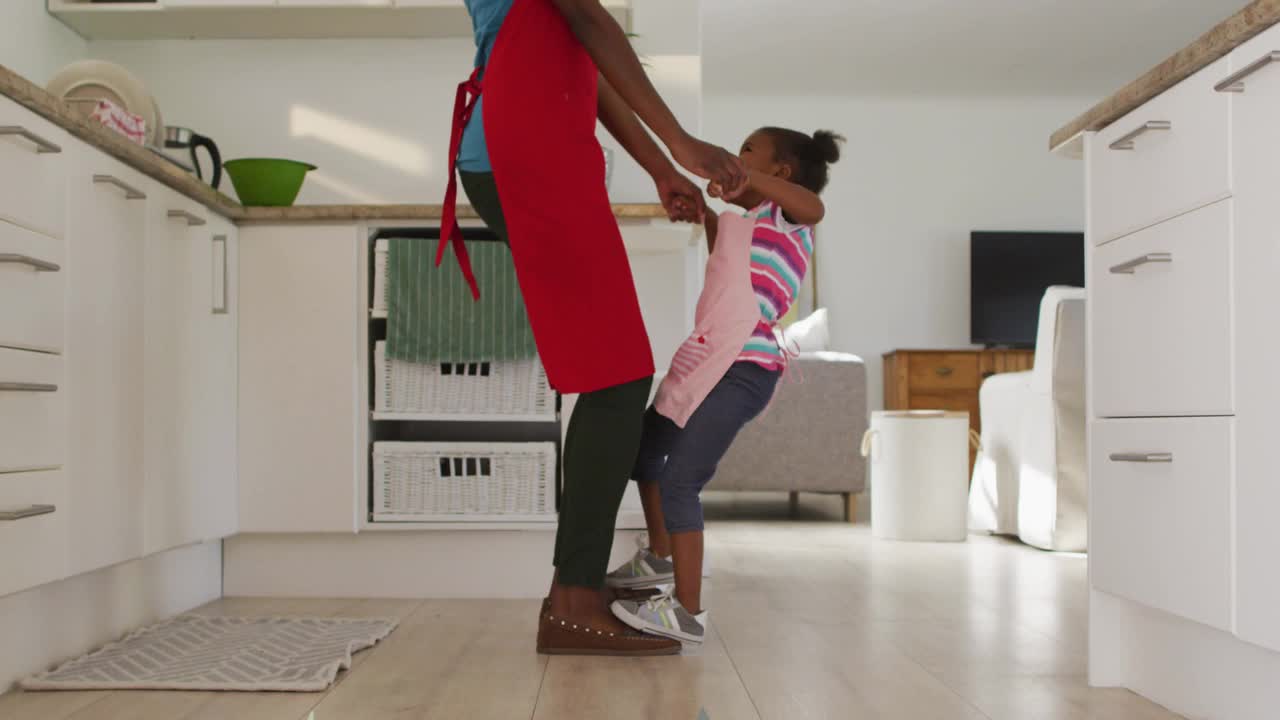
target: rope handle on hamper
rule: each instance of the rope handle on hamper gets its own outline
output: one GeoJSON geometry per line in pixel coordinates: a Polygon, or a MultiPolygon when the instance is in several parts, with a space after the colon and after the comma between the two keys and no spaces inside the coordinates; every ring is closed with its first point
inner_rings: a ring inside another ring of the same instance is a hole
{"type": "Polygon", "coordinates": [[[874,429],[868,429],[864,434],[861,443],[861,453],[862,457],[867,458],[871,457],[873,450],[873,441],[875,437],[879,435],[879,431],[874,429]]]}
{"type": "Polygon", "coordinates": [[[982,452],[983,448],[981,436],[975,429],[969,428],[969,440],[972,448],[978,452],[982,452]]]}
{"type": "MultiPolygon", "coordinates": [[[[873,444],[874,438],[880,433],[874,429],[868,429],[864,434],[861,443],[861,453],[862,457],[867,458],[871,457],[873,450],[873,444]]],[[[970,428],[968,437],[971,447],[979,452],[983,450],[980,433],[970,428]]]]}

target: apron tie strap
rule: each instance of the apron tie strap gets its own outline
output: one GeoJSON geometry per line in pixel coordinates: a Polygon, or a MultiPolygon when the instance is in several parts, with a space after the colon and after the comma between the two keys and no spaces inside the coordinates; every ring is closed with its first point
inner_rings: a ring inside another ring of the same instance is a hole
{"type": "Polygon", "coordinates": [[[449,178],[442,213],[441,237],[438,245],[435,263],[437,267],[441,265],[447,245],[452,244],[461,269],[475,300],[479,301],[480,293],[456,214],[458,184],[456,164],[465,130],[470,121],[482,91],[480,76],[482,68],[476,68],[469,79],[458,85],[454,109],[449,154],[449,178]]]}
{"type": "MultiPolygon", "coordinates": [[[[780,387],[793,381],[803,384],[803,373],[798,365],[795,372],[799,373],[799,377],[792,378],[791,373],[792,361],[799,358],[801,354],[796,343],[788,343],[783,332],[778,326],[776,321],[770,322],[766,321],[769,325],[773,340],[781,354],[781,368],[777,386],[780,387]]],[[[758,417],[763,418],[768,415],[773,406],[772,398],[758,417]]]]}
{"type": "Polygon", "coordinates": [[[785,339],[785,334],[776,322],[769,323],[774,342],[781,354],[782,374],[780,380],[786,381],[790,379],[804,384],[803,372],[797,364],[795,369],[799,377],[790,378],[792,362],[800,358],[801,354],[798,344],[793,341],[789,342],[785,339]]]}

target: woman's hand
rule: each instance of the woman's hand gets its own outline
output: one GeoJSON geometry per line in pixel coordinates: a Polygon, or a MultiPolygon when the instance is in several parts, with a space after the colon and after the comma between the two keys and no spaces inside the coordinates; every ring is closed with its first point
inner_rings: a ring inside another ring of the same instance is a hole
{"type": "Polygon", "coordinates": [[[705,215],[705,202],[702,191],[689,179],[672,167],[668,171],[655,176],[654,179],[660,200],[671,222],[701,222],[705,215]]]}
{"type": "Polygon", "coordinates": [[[708,186],[707,193],[710,197],[726,201],[732,201],[750,189],[752,185],[752,171],[747,171],[746,179],[736,192],[729,193],[725,191],[722,185],[713,181],[708,186]]]}
{"type": "Polygon", "coordinates": [[[739,158],[723,148],[704,142],[691,136],[670,147],[674,160],[687,170],[697,176],[710,181],[722,189],[726,198],[734,197],[742,192],[747,181],[747,173],[739,158]]]}

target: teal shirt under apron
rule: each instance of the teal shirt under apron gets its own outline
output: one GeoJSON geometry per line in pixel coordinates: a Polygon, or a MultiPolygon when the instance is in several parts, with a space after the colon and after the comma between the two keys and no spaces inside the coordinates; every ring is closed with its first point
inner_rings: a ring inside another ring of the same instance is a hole
{"type": "MultiPolygon", "coordinates": [[[[486,66],[503,22],[515,0],[465,0],[466,7],[472,19],[477,51],[474,67],[486,66]]],[[[458,168],[468,172],[492,172],[484,133],[482,96],[464,133],[458,158],[458,168]]]]}

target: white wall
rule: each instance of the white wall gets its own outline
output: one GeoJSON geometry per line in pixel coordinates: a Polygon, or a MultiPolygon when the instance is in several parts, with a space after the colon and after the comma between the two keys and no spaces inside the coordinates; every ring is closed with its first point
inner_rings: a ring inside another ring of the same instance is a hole
{"type": "Polygon", "coordinates": [[[43,87],[61,67],[86,56],[86,43],[76,33],[47,14],[45,0],[1,0],[0,5],[0,64],[43,87]]]}
{"type": "MultiPolygon", "coordinates": [[[[292,158],[317,164],[298,203],[441,203],[447,178],[447,151],[456,85],[470,74],[475,51],[471,38],[440,40],[301,40],[92,42],[89,55],[123,64],[144,80],[157,99],[166,124],[190,127],[215,139],[225,158],[263,156],[292,158]]],[[[690,0],[637,0],[634,19],[637,49],[646,56],[651,76],[681,122],[695,132],[700,122],[701,84],[697,3],[690,0]],[[674,17],[683,21],[678,32],[666,32],[664,24],[674,17]]],[[[646,202],[657,197],[646,174],[620,152],[610,195],[618,202],[646,202]]]]}
{"type": "Polygon", "coordinates": [[[85,653],[142,626],[200,606],[221,596],[222,580],[222,543],[217,542],[180,548],[0,598],[0,694],[19,679],[85,653]]]}
{"type": "Polygon", "coordinates": [[[856,353],[867,360],[872,407],[883,405],[881,354],[899,348],[969,347],[969,231],[974,230],[1078,231],[1083,229],[1083,190],[1080,163],[1052,157],[1047,151],[1048,134],[1091,103],[1083,98],[788,98],[707,96],[704,100],[704,126],[709,140],[736,148],[751,130],[763,125],[781,125],[805,131],[830,128],[848,137],[842,162],[833,168],[831,185],[824,195],[829,214],[819,231],[817,271],[818,301],[831,309],[832,335],[836,350],[856,353]]]}

